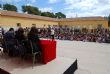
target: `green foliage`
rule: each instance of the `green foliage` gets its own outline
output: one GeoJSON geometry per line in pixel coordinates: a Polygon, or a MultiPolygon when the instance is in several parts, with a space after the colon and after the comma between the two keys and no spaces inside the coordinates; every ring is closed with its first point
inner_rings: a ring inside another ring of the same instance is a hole
{"type": "Polygon", "coordinates": [[[30,13],[28,14],[40,15],[41,14],[41,10],[40,12],[39,10],[37,7],[29,6],[22,6],[22,11],[25,12],[30,13]]]}
{"type": "Polygon", "coordinates": [[[62,18],[66,18],[66,15],[60,12],[56,13],[55,14],[56,18],[60,18],[58,19],[62,18]]]}
{"type": "Polygon", "coordinates": [[[41,12],[37,7],[29,6],[22,6],[22,10],[23,12],[27,12],[29,14],[39,15],[53,18],[66,18],[66,17],[63,13],[59,12],[55,14],[51,12],[41,12]]]}
{"type": "Polygon", "coordinates": [[[8,4],[4,4],[3,6],[3,10],[14,11],[18,12],[17,11],[17,7],[14,5],[8,4]]]}
{"type": "Polygon", "coordinates": [[[110,13],[109,16],[108,15],[107,19],[110,19],[110,13]]]}
{"type": "Polygon", "coordinates": [[[55,17],[54,13],[48,12],[42,12],[41,15],[42,16],[50,17],[55,18],[55,17]]]}
{"type": "Polygon", "coordinates": [[[0,8],[2,8],[2,5],[0,3],[0,8]]]}
{"type": "Polygon", "coordinates": [[[108,17],[108,25],[110,28],[110,14],[108,17]]]}
{"type": "MultiPolygon", "coordinates": [[[[55,14],[51,12],[41,12],[39,9],[39,8],[32,6],[27,5],[29,6],[27,6],[23,5],[22,7],[22,11],[25,12],[27,12],[29,14],[39,15],[53,18],[60,18],[58,19],[62,18],[66,18],[66,15],[61,12],[55,13],[55,14]]],[[[16,11],[17,13],[17,7],[15,5],[7,4],[3,4],[3,10],[12,11],[16,11]]],[[[0,3],[0,8],[2,8],[2,5],[0,3]]]]}

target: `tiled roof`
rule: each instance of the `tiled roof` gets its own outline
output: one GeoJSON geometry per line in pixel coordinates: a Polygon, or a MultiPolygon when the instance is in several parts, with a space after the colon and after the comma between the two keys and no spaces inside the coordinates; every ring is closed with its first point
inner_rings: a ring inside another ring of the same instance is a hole
{"type": "Polygon", "coordinates": [[[105,18],[100,16],[88,17],[81,17],[71,18],[67,18],[59,19],[47,17],[36,15],[29,14],[23,13],[19,13],[11,11],[0,11],[0,15],[7,16],[20,17],[34,19],[44,20],[51,21],[70,21],[83,20],[108,20],[105,18]]]}
{"type": "Polygon", "coordinates": [[[80,17],[72,18],[68,18],[60,19],[60,21],[75,21],[78,20],[76,21],[81,20],[108,20],[106,18],[99,16],[94,16],[92,17],[80,17]]]}
{"type": "Polygon", "coordinates": [[[45,20],[52,21],[57,21],[57,19],[53,18],[47,17],[36,15],[29,14],[23,13],[19,13],[11,11],[0,11],[0,15],[7,16],[20,17],[33,19],[45,20]]]}

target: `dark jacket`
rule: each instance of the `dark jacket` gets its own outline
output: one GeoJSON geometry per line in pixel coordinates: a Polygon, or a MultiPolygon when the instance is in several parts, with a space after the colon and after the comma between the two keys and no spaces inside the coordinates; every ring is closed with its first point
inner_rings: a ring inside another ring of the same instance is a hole
{"type": "Polygon", "coordinates": [[[28,34],[28,40],[32,42],[33,50],[33,52],[36,52],[41,51],[40,42],[40,40],[37,34],[28,34]]]}
{"type": "Polygon", "coordinates": [[[31,41],[36,43],[40,41],[40,40],[37,34],[28,34],[28,40],[32,40],[31,41]]]}
{"type": "Polygon", "coordinates": [[[14,33],[12,33],[8,31],[8,33],[7,31],[4,35],[5,40],[8,41],[15,39],[14,33]]]}
{"type": "Polygon", "coordinates": [[[18,41],[20,44],[24,41],[26,40],[26,38],[24,34],[22,33],[17,32],[19,31],[14,32],[16,33],[15,36],[18,41]]]}

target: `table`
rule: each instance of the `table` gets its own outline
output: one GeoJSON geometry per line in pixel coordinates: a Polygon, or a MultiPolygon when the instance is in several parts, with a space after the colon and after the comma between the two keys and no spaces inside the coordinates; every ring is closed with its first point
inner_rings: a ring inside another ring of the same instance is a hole
{"type": "Polygon", "coordinates": [[[54,40],[41,40],[40,42],[42,50],[42,61],[45,65],[46,64],[51,61],[55,59],[56,57],[56,41],[54,40]]]}

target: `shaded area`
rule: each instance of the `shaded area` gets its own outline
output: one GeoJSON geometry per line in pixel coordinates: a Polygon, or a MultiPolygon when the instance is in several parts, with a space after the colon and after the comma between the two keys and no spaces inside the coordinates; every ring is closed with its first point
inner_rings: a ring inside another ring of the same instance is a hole
{"type": "Polygon", "coordinates": [[[62,74],[74,74],[74,72],[78,69],[77,62],[77,58],[74,63],[62,74]]]}

